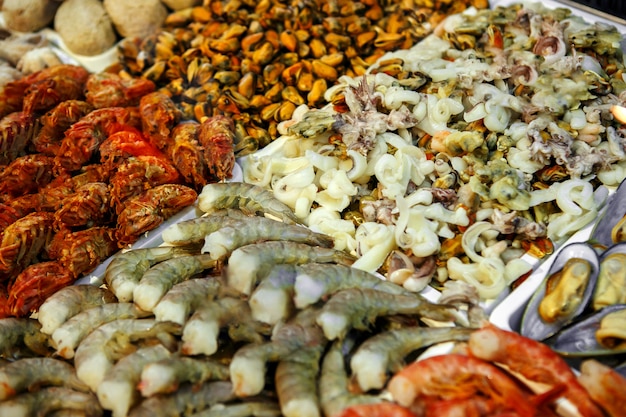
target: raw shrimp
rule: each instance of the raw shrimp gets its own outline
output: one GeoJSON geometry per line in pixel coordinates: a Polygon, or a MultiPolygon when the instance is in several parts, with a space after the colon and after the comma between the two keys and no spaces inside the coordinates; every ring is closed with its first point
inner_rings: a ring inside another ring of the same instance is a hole
{"type": "Polygon", "coordinates": [[[47,416],[58,410],[64,410],[69,409],[81,412],[84,417],[102,417],[103,411],[95,395],[91,393],[80,392],[68,388],[60,387],[46,387],[33,392],[24,393],[5,401],[0,402],[0,415],[4,416],[19,417],[42,417],[47,416]]]}
{"type": "Polygon", "coordinates": [[[392,377],[387,387],[393,398],[402,406],[409,407],[417,401],[425,401],[427,407],[438,402],[476,397],[485,398],[494,405],[494,410],[499,412],[514,411],[521,417],[528,417],[535,416],[536,409],[514,379],[491,363],[469,356],[458,354],[447,354],[427,358],[410,364],[392,377]]]}
{"type": "Polygon", "coordinates": [[[326,417],[339,417],[344,409],[353,406],[364,404],[378,404],[382,402],[382,398],[378,396],[359,394],[354,393],[349,390],[349,378],[346,370],[342,350],[343,341],[336,341],[331,346],[322,359],[321,371],[318,385],[319,389],[320,405],[326,417]]]}
{"type": "Polygon", "coordinates": [[[51,385],[62,386],[80,391],[88,392],[89,388],[81,381],[77,377],[73,366],[63,361],[53,358],[44,357],[40,358],[23,358],[10,363],[0,368],[0,401],[3,401],[20,393],[29,390],[33,387],[39,387],[51,385]]]}
{"type": "Polygon", "coordinates": [[[311,347],[319,345],[325,345],[326,341],[322,332],[314,323],[317,311],[313,309],[299,311],[293,320],[279,327],[274,333],[270,342],[259,344],[249,344],[236,351],[230,364],[230,373],[234,391],[240,397],[255,395],[261,392],[265,384],[265,374],[267,362],[274,362],[286,358],[293,353],[304,347],[311,347]]]}
{"type": "Polygon", "coordinates": [[[51,336],[52,344],[55,348],[57,354],[66,359],[70,359],[74,357],[75,349],[88,334],[101,325],[119,319],[142,318],[150,316],[151,314],[140,309],[132,303],[108,303],[99,306],[95,306],[84,310],[69,319],[55,330],[51,336]]]}
{"type": "Polygon", "coordinates": [[[78,377],[89,386],[91,390],[95,392],[100,382],[104,379],[105,375],[113,366],[114,359],[109,345],[109,341],[116,337],[124,337],[131,338],[139,334],[143,334],[154,329],[156,321],[152,319],[119,319],[112,322],[104,324],[97,328],[82,340],[75,352],[74,363],[78,377]]]}
{"type": "Polygon", "coordinates": [[[350,264],[354,262],[355,258],[347,253],[330,248],[308,245],[303,243],[284,241],[269,241],[240,247],[233,251],[229,257],[227,271],[227,280],[229,285],[244,294],[249,295],[256,284],[259,276],[266,275],[274,264],[301,264],[311,262],[350,264]]]}
{"type": "Polygon", "coordinates": [[[462,328],[445,328],[410,327],[406,328],[395,329],[374,335],[362,343],[353,355],[350,362],[352,373],[356,378],[361,390],[367,391],[373,388],[382,389],[386,383],[388,370],[392,373],[398,372],[405,364],[404,360],[407,355],[416,350],[438,343],[449,341],[466,341],[473,330],[462,328]]]}
{"type": "Polygon", "coordinates": [[[44,356],[48,354],[48,336],[40,331],[41,325],[37,320],[29,318],[2,318],[0,321],[0,355],[4,357],[11,357],[19,354],[24,346],[31,352],[44,356]]]}
{"type": "Polygon", "coordinates": [[[236,327],[239,333],[235,335],[229,330],[231,341],[245,341],[251,343],[261,343],[263,339],[259,332],[267,333],[269,329],[251,319],[250,308],[244,300],[231,297],[224,297],[214,302],[205,304],[196,310],[184,326],[182,338],[183,342],[182,352],[187,355],[195,355],[200,354],[211,355],[218,350],[218,339],[220,331],[223,327],[236,327]]]}
{"type": "Polygon", "coordinates": [[[156,394],[169,393],[175,392],[179,387],[181,383],[188,382],[195,384],[203,383],[210,380],[227,380],[229,376],[228,366],[210,359],[201,359],[176,355],[156,362],[150,363],[143,368],[138,388],[144,397],[148,397],[156,394]]]}
{"type": "Polygon", "coordinates": [[[210,302],[216,297],[221,284],[217,279],[207,278],[200,278],[196,279],[191,279],[176,284],[169,289],[152,310],[157,321],[169,321],[183,325],[191,313],[193,311],[206,302],[210,302]]]}
{"type": "Polygon", "coordinates": [[[172,286],[206,270],[216,266],[216,261],[212,259],[209,255],[184,255],[182,256],[168,259],[157,264],[146,271],[143,275],[133,291],[133,300],[142,310],[151,311],[172,286]]]}
{"type": "Polygon", "coordinates": [[[234,222],[224,226],[214,232],[208,234],[205,238],[205,243],[201,251],[203,253],[210,253],[214,259],[218,259],[239,247],[249,244],[261,241],[288,241],[304,243],[309,245],[325,247],[333,247],[333,240],[330,236],[314,232],[303,226],[288,224],[263,217],[249,217],[238,222],[234,222]]]}
{"type": "Polygon", "coordinates": [[[295,306],[300,309],[317,302],[325,296],[340,290],[354,287],[365,288],[369,288],[393,294],[403,294],[407,295],[411,293],[400,286],[380,278],[368,272],[345,265],[312,263],[305,263],[296,267],[296,273],[294,289],[295,294],[294,299],[295,306]]]}
{"type": "Polygon", "coordinates": [[[116,365],[111,368],[97,388],[97,396],[100,403],[104,409],[111,410],[113,417],[125,417],[129,409],[137,402],[138,398],[136,387],[141,378],[141,373],[144,367],[151,363],[157,362],[170,356],[170,351],[160,344],[156,344],[158,345],[141,348],[130,354],[120,359],[116,365]]]}
{"type": "Polygon", "coordinates": [[[277,403],[265,401],[250,401],[241,403],[214,406],[209,409],[194,414],[190,417],[277,417],[281,416],[281,411],[277,403]]]}
{"type": "Polygon", "coordinates": [[[260,278],[260,282],[254,290],[248,300],[253,319],[273,325],[288,318],[295,309],[293,301],[294,290],[293,289],[296,273],[296,269],[295,265],[285,264],[278,264],[273,266],[266,276],[260,278]]]}
{"type": "Polygon", "coordinates": [[[182,255],[186,255],[190,253],[190,248],[184,247],[167,247],[163,247],[143,248],[126,251],[122,251],[115,255],[106,269],[104,281],[109,289],[113,292],[120,302],[129,302],[133,300],[133,292],[136,286],[145,272],[156,263],[182,255]]]}
{"type": "Polygon", "coordinates": [[[46,299],[43,304],[39,307],[38,316],[38,320],[41,325],[41,331],[46,334],[52,334],[56,329],[73,316],[86,309],[115,301],[115,295],[108,290],[90,285],[74,285],[62,288],[46,299]]]}
{"type": "Polygon", "coordinates": [[[340,415],[340,417],[418,417],[407,408],[391,402],[381,402],[383,403],[354,405],[345,409],[340,415]]]}
{"type": "Polygon", "coordinates": [[[423,318],[427,318],[437,321],[449,322],[453,319],[451,307],[431,303],[418,294],[406,295],[393,294],[369,288],[350,288],[339,291],[332,295],[322,308],[317,320],[317,324],[322,327],[325,335],[329,340],[343,338],[350,329],[367,330],[378,316],[398,314],[413,314],[423,318]]]}
{"type": "Polygon", "coordinates": [[[471,355],[484,360],[499,363],[505,365],[513,371],[519,373],[529,380],[547,384],[553,387],[565,386],[563,396],[578,408],[579,413],[584,417],[600,417],[604,414],[593,402],[583,386],[578,382],[574,373],[565,361],[548,346],[537,341],[522,336],[514,332],[502,330],[490,324],[472,333],[469,340],[469,351],[471,355]]]}
{"type": "Polygon", "coordinates": [[[610,417],[621,417],[626,409],[626,378],[611,368],[594,359],[589,359],[582,362],[580,370],[581,374],[577,379],[586,389],[594,401],[601,406],[610,417]]]}
{"type": "Polygon", "coordinates": [[[207,235],[231,223],[238,223],[238,219],[232,217],[230,212],[236,212],[236,210],[222,210],[208,215],[175,223],[168,226],[162,233],[162,238],[165,243],[172,245],[182,245],[200,242],[204,240],[207,235]]]}
{"type": "Polygon", "coordinates": [[[319,417],[321,414],[317,390],[317,377],[321,355],[325,345],[318,345],[308,348],[304,348],[295,352],[279,362],[275,372],[275,387],[278,397],[282,414],[286,417],[319,417]]]}
{"type": "Polygon", "coordinates": [[[261,215],[268,214],[276,217],[286,223],[294,224],[303,222],[294,213],[291,208],[276,198],[271,190],[266,189],[259,186],[246,183],[236,182],[231,182],[227,183],[212,183],[204,186],[198,198],[198,207],[203,211],[208,213],[218,209],[231,208],[238,208],[248,215],[256,214],[261,215]]]}
{"type": "Polygon", "coordinates": [[[146,399],[139,404],[130,411],[129,417],[156,417],[189,416],[194,413],[208,408],[215,404],[219,404],[231,401],[236,398],[233,392],[233,387],[231,383],[226,381],[215,381],[202,384],[198,386],[190,384],[186,384],[180,387],[175,393],[169,394],[156,395],[146,399]]]}

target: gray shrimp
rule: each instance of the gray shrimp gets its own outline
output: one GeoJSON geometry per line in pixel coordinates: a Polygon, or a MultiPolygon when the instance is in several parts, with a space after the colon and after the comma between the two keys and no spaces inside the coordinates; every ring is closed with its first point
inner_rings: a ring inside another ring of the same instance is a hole
{"type": "Polygon", "coordinates": [[[325,247],[332,247],[334,243],[333,238],[327,235],[315,232],[304,226],[288,224],[263,217],[249,217],[239,221],[230,223],[210,233],[205,237],[204,244],[201,250],[202,253],[210,253],[214,259],[218,259],[228,254],[238,247],[261,241],[290,241],[304,243],[309,245],[325,247]]]}
{"type": "Polygon", "coordinates": [[[2,401],[28,390],[32,387],[39,387],[52,385],[57,386],[62,386],[79,391],[88,392],[90,388],[79,380],[76,375],[74,367],[63,361],[52,358],[45,357],[41,358],[23,358],[10,363],[0,369],[0,401],[2,401]]]}
{"type": "Polygon", "coordinates": [[[377,317],[396,314],[411,314],[437,321],[446,322],[453,322],[455,316],[453,315],[454,309],[444,305],[433,304],[418,294],[405,295],[393,294],[369,288],[348,288],[334,293],[324,305],[317,319],[317,324],[322,327],[325,335],[330,341],[339,338],[343,338],[350,329],[367,330],[377,317]]]}
{"type": "Polygon", "coordinates": [[[33,392],[23,393],[8,400],[0,402],[0,415],[4,416],[19,417],[43,417],[51,414],[56,411],[65,410],[75,410],[78,412],[82,412],[85,417],[102,417],[103,411],[96,397],[93,393],[80,392],[64,387],[46,387],[33,392]]]}
{"type": "Polygon", "coordinates": [[[57,354],[66,359],[70,359],[74,357],[75,349],[88,334],[101,325],[119,319],[142,318],[148,317],[152,314],[140,309],[134,303],[110,303],[89,308],[75,315],[60,326],[52,333],[51,340],[57,354]]]}
{"type": "Polygon", "coordinates": [[[297,224],[302,222],[295,214],[291,208],[277,199],[272,191],[256,185],[245,183],[213,183],[205,185],[198,197],[198,207],[203,211],[209,213],[215,210],[230,208],[237,208],[246,214],[264,215],[267,214],[275,217],[289,224],[297,224]]]}
{"type": "Polygon", "coordinates": [[[311,246],[303,243],[286,241],[269,241],[265,242],[246,245],[238,248],[231,253],[226,270],[228,285],[245,294],[249,295],[256,284],[260,276],[266,275],[273,265],[280,264],[301,264],[310,262],[335,263],[350,265],[354,262],[355,258],[348,253],[330,248],[326,248],[318,246],[311,246]]]}
{"type": "Polygon", "coordinates": [[[344,361],[344,356],[342,352],[342,341],[336,341],[331,346],[323,357],[318,385],[319,389],[319,393],[320,405],[326,417],[336,417],[340,415],[342,411],[352,405],[381,403],[383,401],[380,396],[355,394],[349,390],[349,380],[344,361]]]}
{"type": "Polygon", "coordinates": [[[212,301],[216,297],[221,286],[217,279],[209,278],[200,278],[196,279],[191,279],[175,284],[160,300],[153,309],[153,312],[157,321],[169,321],[183,325],[191,313],[204,303],[212,301]]]}
{"type": "Polygon", "coordinates": [[[87,384],[94,392],[104,378],[107,372],[112,368],[117,355],[117,348],[120,343],[127,345],[130,341],[157,336],[163,332],[175,331],[180,326],[167,322],[157,322],[153,319],[145,318],[141,319],[120,319],[101,325],[83,339],[76,349],[74,363],[79,379],[87,384]]]}
{"type": "Polygon", "coordinates": [[[310,347],[326,344],[326,340],[320,328],[315,325],[316,310],[308,309],[299,312],[291,321],[278,327],[275,331],[270,341],[260,344],[252,344],[246,345],[236,351],[230,364],[230,370],[231,380],[236,394],[241,397],[255,395],[261,392],[265,383],[266,362],[275,362],[285,358],[305,346],[310,347]]]}
{"type": "Polygon", "coordinates": [[[217,262],[208,255],[185,255],[179,257],[168,259],[153,266],[145,272],[136,286],[133,291],[133,300],[142,310],[151,311],[166,293],[171,289],[173,285],[186,280],[201,272],[216,266],[217,262]]]}
{"type": "Polygon", "coordinates": [[[190,417],[277,417],[281,416],[281,410],[277,403],[266,401],[248,401],[240,403],[223,405],[219,404],[214,406],[209,409],[194,414],[190,417]]]}
{"type": "Polygon", "coordinates": [[[295,306],[293,302],[295,277],[296,277],[296,266],[289,264],[278,264],[273,266],[266,276],[260,278],[260,281],[248,299],[248,303],[250,307],[252,316],[255,320],[273,325],[288,318],[295,310],[295,306]]]}
{"type": "Polygon", "coordinates": [[[41,331],[46,334],[50,335],[61,325],[71,317],[88,308],[104,304],[115,302],[116,298],[112,292],[106,289],[90,285],[74,285],[64,287],[53,294],[45,300],[38,310],[38,320],[41,325],[41,331]]]}
{"type": "Polygon", "coordinates": [[[41,325],[39,321],[31,318],[2,318],[0,321],[0,355],[6,358],[13,357],[18,357],[23,353],[27,355],[31,355],[35,353],[42,356],[48,355],[49,341],[49,336],[41,331],[41,325]]]}
{"type": "Polygon", "coordinates": [[[178,247],[158,246],[160,247],[143,248],[126,251],[122,251],[115,255],[105,271],[104,281],[109,289],[112,291],[120,302],[129,302],[133,301],[133,293],[135,288],[146,271],[157,263],[179,256],[190,254],[191,248],[187,247],[178,247]]]}
{"type": "Polygon", "coordinates": [[[373,388],[382,389],[386,383],[388,373],[398,372],[405,364],[404,359],[409,353],[428,346],[447,341],[467,341],[473,329],[454,327],[429,328],[425,327],[407,327],[409,328],[393,329],[373,336],[361,344],[351,358],[350,365],[352,372],[362,390],[367,391],[373,388]]]}
{"type": "Polygon", "coordinates": [[[182,338],[182,352],[187,355],[195,355],[200,354],[211,355],[217,351],[219,334],[221,329],[227,326],[236,327],[239,333],[235,334],[229,330],[229,335],[233,341],[244,341],[252,343],[260,343],[263,339],[260,333],[269,331],[263,325],[252,320],[249,306],[244,300],[232,297],[224,297],[200,307],[195,311],[184,326],[182,338]]]}
{"type": "Polygon", "coordinates": [[[137,349],[136,351],[122,358],[109,370],[100,384],[98,385],[96,393],[101,405],[104,409],[111,410],[113,417],[125,417],[130,409],[139,399],[136,388],[141,378],[141,373],[144,367],[151,363],[159,361],[167,358],[171,355],[170,351],[160,344],[137,349]]]}
{"type": "Polygon", "coordinates": [[[162,233],[162,238],[165,243],[172,245],[184,245],[198,243],[202,243],[207,235],[233,223],[239,223],[241,220],[251,218],[236,210],[223,211],[215,212],[204,216],[182,221],[169,225],[162,233]]]}
{"type": "Polygon", "coordinates": [[[233,392],[232,384],[228,381],[211,381],[198,386],[191,384],[183,384],[176,392],[169,394],[163,394],[155,395],[144,400],[139,404],[130,410],[129,417],[154,417],[189,416],[194,413],[207,409],[215,404],[219,404],[234,400],[236,397],[233,392]]]}
{"type": "Polygon", "coordinates": [[[228,366],[210,359],[202,359],[176,355],[147,365],[143,369],[138,387],[143,397],[149,397],[156,394],[171,393],[177,390],[181,383],[188,382],[194,384],[202,383],[211,380],[227,380],[229,377],[229,371],[228,366]]]}
{"type": "Polygon", "coordinates": [[[301,309],[317,302],[325,296],[344,289],[357,287],[362,288],[369,288],[393,294],[398,294],[411,295],[409,291],[398,285],[380,278],[366,271],[361,270],[344,265],[332,264],[308,263],[296,266],[296,274],[294,288],[294,302],[296,307],[301,309]]]}
{"type": "Polygon", "coordinates": [[[275,387],[279,401],[282,413],[286,417],[319,417],[321,414],[317,389],[317,377],[321,355],[325,345],[318,345],[308,348],[301,349],[295,352],[279,362],[275,372],[275,387]]]}

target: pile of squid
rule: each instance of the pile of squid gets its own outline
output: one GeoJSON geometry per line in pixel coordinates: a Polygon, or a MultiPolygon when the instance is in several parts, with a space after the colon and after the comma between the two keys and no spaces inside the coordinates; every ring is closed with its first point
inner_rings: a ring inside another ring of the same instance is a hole
{"type": "Polygon", "coordinates": [[[266,189],[239,183],[205,185],[197,203],[205,216],[172,224],[163,231],[163,245],[118,252],[106,270],[103,286],[77,285],[62,288],[45,301],[35,318],[1,318],[2,337],[0,348],[5,360],[0,368],[0,414],[10,416],[51,415],[114,416],[283,416],[287,417],[412,416],[557,416],[564,402],[585,417],[618,416],[626,403],[625,378],[596,361],[586,362],[579,379],[560,357],[543,344],[487,324],[475,290],[465,283],[450,284],[437,303],[372,274],[349,266],[355,261],[351,255],[331,248],[333,239],[300,226],[292,212],[266,189]],[[455,346],[451,352],[421,355],[426,348],[448,341],[455,346]],[[519,374],[532,389],[518,382],[519,374]]]}
{"type": "Polygon", "coordinates": [[[624,122],[613,115],[622,113],[626,98],[620,33],[613,26],[587,23],[567,9],[548,9],[539,4],[515,5],[488,10],[475,10],[447,17],[431,34],[409,49],[386,53],[360,77],[343,77],[325,93],[326,105],[320,109],[298,106],[291,119],[278,125],[281,136],[264,148],[241,159],[245,182],[271,188],[278,199],[290,206],[307,226],[334,237],[336,248],[345,249],[359,258],[354,266],[371,272],[376,271],[416,292],[428,285],[439,287],[448,280],[463,280],[475,286],[483,300],[499,299],[521,278],[526,278],[538,261],[597,217],[610,192],[626,175],[624,122]]]}
{"type": "Polygon", "coordinates": [[[127,246],[177,212],[193,204],[201,187],[212,181],[220,181],[231,177],[234,163],[232,122],[222,115],[186,124],[168,96],[158,91],[152,81],[107,73],[91,74],[78,65],[56,65],[0,86],[0,316],[24,316],[35,310],[47,296],[92,270],[119,249],[127,246]]]}

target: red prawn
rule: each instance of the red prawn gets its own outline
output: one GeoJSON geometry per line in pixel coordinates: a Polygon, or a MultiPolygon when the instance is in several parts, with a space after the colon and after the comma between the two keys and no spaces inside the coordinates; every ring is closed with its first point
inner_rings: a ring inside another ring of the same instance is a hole
{"type": "Polygon", "coordinates": [[[172,131],[171,138],[171,144],[165,148],[168,156],[188,184],[190,184],[197,190],[201,189],[208,181],[208,170],[201,146],[197,138],[199,130],[199,124],[195,122],[186,122],[178,124],[172,131]]]}
{"type": "Polygon", "coordinates": [[[527,394],[514,379],[496,366],[482,360],[461,354],[448,354],[428,358],[411,364],[404,368],[392,377],[387,388],[397,402],[404,406],[411,406],[415,403],[422,404],[427,411],[431,406],[437,411],[437,404],[443,401],[453,401],[466,400],[472,398],[481,398],[480,408],[486,408],[487,413],[478,415],[491,415],[504,412],[515,412],[518,417],[531,417],[536,415],[536,407],[530,402],[527,394]]]}
{"type": "Polygon", "coordinates": [[[56,163],[59,168],[69,171],[73,171],[77,170],[90,161],[93,155],[104,140],[109,136],[119,131],[127,129],[129,126],[135,128],[139,127],[130,124],[137,121],[134,117],[133,113],[128,108],[120,107],[109,107],[95,110],[85,116],[71,126],[65,133],[59,153],[56,158],[56,163]]]}
{"type": "Polygon", "coordinates": [[[489,324],[471,334],[468,346],[470,355],[483,360],[505,365],[513,372],[517,372],[527,379],[531,381],[547,384],[555,388],[563,389],[563,396],[576,406],[583,417],[603,417],[603,413],[593,401],[583,386],[578,382],[574,373],[565,361],[548,346],[540,342],[524,337],[517,333],[500,329],[493,325],[489,324]]]}
{"type": "Polygon", "coordinates": [[[5,195],[9,195],[15,197],[36,192],[41,187],[45,186],[53,180],[54,157],[40,154],[31,154],[17,158],[0,173],[0,194],[5,195]]]}
{"type": "Polygon", "coordinates": [[[23,112],[30,113],[44,112],[51,109],[60,103],[67,100],[76,100],[82,98],[85,86],[89,73],[86,69],[80,66],[66,65],[62,71],[52,70],[44,75],[40,74],[26,89],[23,101],[23,112]]]}
{"type": "Polygon", "coordinates": [[[0,272],[4,272],[5,277],[11,278],[36,259],[47,245],[52,237],[54,217],[52,213],[42,212],[33,212],[17,220],[7,227],[2,234],[0,242],[0,272]]]}
{"type": "Polygon", "coordinates": [[[0,121],[0,165],[8,164],[20,156],[25,154],[28,146],[38,132],[38,124],[36,118],[24,112],[14,112],[4,116],[0,121]]]}
{"type": "Polygon", "coordinates": [[[234,144],[234,122],[228,117],[221,115],[217,115],[206,119],[202,121],[198,135],[198,139],[204,150],[204,155],[210,174],[221,181],[231,177],[235,163],[234,144]]]}
{"type": "Polygon", "coordinates": [[[61,143],[64,136],[64,132],[73,124],[93,110],[93,107],[85,101],[77,100],[67,100],[62,102],[49,111],[40,118],[41,125],[41,129],[38,134],[31,140],[37,152],[53,156],[59,152],[61,143]]]}
{"type": "Polygon", "coordinates": [[[623,416],[626,409],[626,378],[613,369],[605,365],[594,359],[584,360],[581,366],[581,374],[577,379],[588,391],[592,399],[604,409],[610,417],[619,417],[623,416]]]}
{"type": "Polygon", "coordinates": [[[49,78],[64,77],[67,73],[77,75],[79,80],[83,77],[84,72],[86,71],[83,67],[72,65],[55,65],[33,73],[29,75],[8,83],[4,86],[0,88],[0,118],[10,113],[20,111],[24,106],[25,102],[29,100],[34,103],[38,93],[30,92],[31,97],[27,99],[27,91],[31,85],[35,84],[49,78]]]}
{"type": "Polygon", "coordinates": [[[107,138],[99,147],[100,159],[101,163],[106,166],[111,170],[121,161],[133,156],[152,156],[165,158],[164,154],[147,140],[139,130],[128,128],[128,129],[114,133],[107,138]]]}
{"type": "Polygon", "coordinates": [[[124,247],[135,242],[141,235],[157,227],[170,217],[184,208],[192,205],[196,200],[198,195],[196,191],[189,187],[183,185],[171,184],[164,184],[150,189],[139,195],[127,201],[124,208],[118,216],[117,223],[117,231],[116,236],[119,242],[119,247],[124,247]]]}
{"type": "Polygon", "coordinates": [[[174,127],[178,124],[182,116],[181,112],[169,96],[159,91],[156,91],[145,95],[141,99],[139,105],[143,128],[143,132],[153,145],[162,150],[168,145],[170,136],[174,127]]]}
{"type": "Polygon", "coordinates": [[[91,74],[86,81],[86,87],[85,96],[87,101],[97,109],[112,107],[119,107],[138,106],[141,98],[145,95],[154,91],[156,87],[152,81],[142,78],[137,78],[123,77],[117,74],[104,72],[91,74]]]}
{"type": "Polygon", "coordinates": [[[338,417],[416,417],[416,414],[407,408],[391,402],[381,402],[383,403],[364,404],[354,405],[344,409],[338,417]]]}
{"type": "Polygon", "coordinates": [[[172,163],[168,159],[147,155],[141,155],[136,157],[130,157],[119,164],[109,182],[110,186],[111,202],[116,208],[116,213],[119,213],[124,207],[124,201],[131,197],[138,195],[147,189],[156,186],[164,184],[180,183],[180,175],[172,163]]]}

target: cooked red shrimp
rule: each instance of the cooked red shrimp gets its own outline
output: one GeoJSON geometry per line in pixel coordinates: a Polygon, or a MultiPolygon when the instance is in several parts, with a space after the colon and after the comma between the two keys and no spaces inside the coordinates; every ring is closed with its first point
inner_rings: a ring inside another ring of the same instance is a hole
{"type": "Polygon", "coordinates": [[[416,415],[407,408],[397,404],[389,402],[380,402],[382,403],[370,404],[364,404],[354,405],[344,410],[340,416],[341,417],[416,417],[416,415]]]}
{"type": "Polygon", "coordinates": [[[577,379],[587,390],[593,400],[603,408],[610,417],[617,417],[622,416],[626,409],[626,378],[611,368],[593,359],[583,361],[581,368],[581,374],[577,379]]]}
{"type": "Polygon", "coordinates": [[[602,417],[603,413],[593,401],[583,386],[579,383],[570,367],[560,356],[546,345],[513,332],[502,330],[492,325],[488,325],[473,333],[469,340],[469,353],[475,357],[488,361],[499,363],[505,365],[514,372],[518,372],[526,378],[531,381],[547,384],[553,387],[565,386],[563,397],[567,398],[578,410],[583,417],[602,417]]]}
{"type": "Polygon", "coordinates": [[[463,399],[474,397],[483,397],[493,404],[494,410],[499,412],[514,411],[519,416],[535,417],[536,409],[514,379],[494,365],[480,359],[460,354],[450,354],[431,357],[411,364],[393,376],[388,385],[388,390],[399,404],[408,407],[418,401],[423,401],[427,404],[431,401],[463,399]]]}

